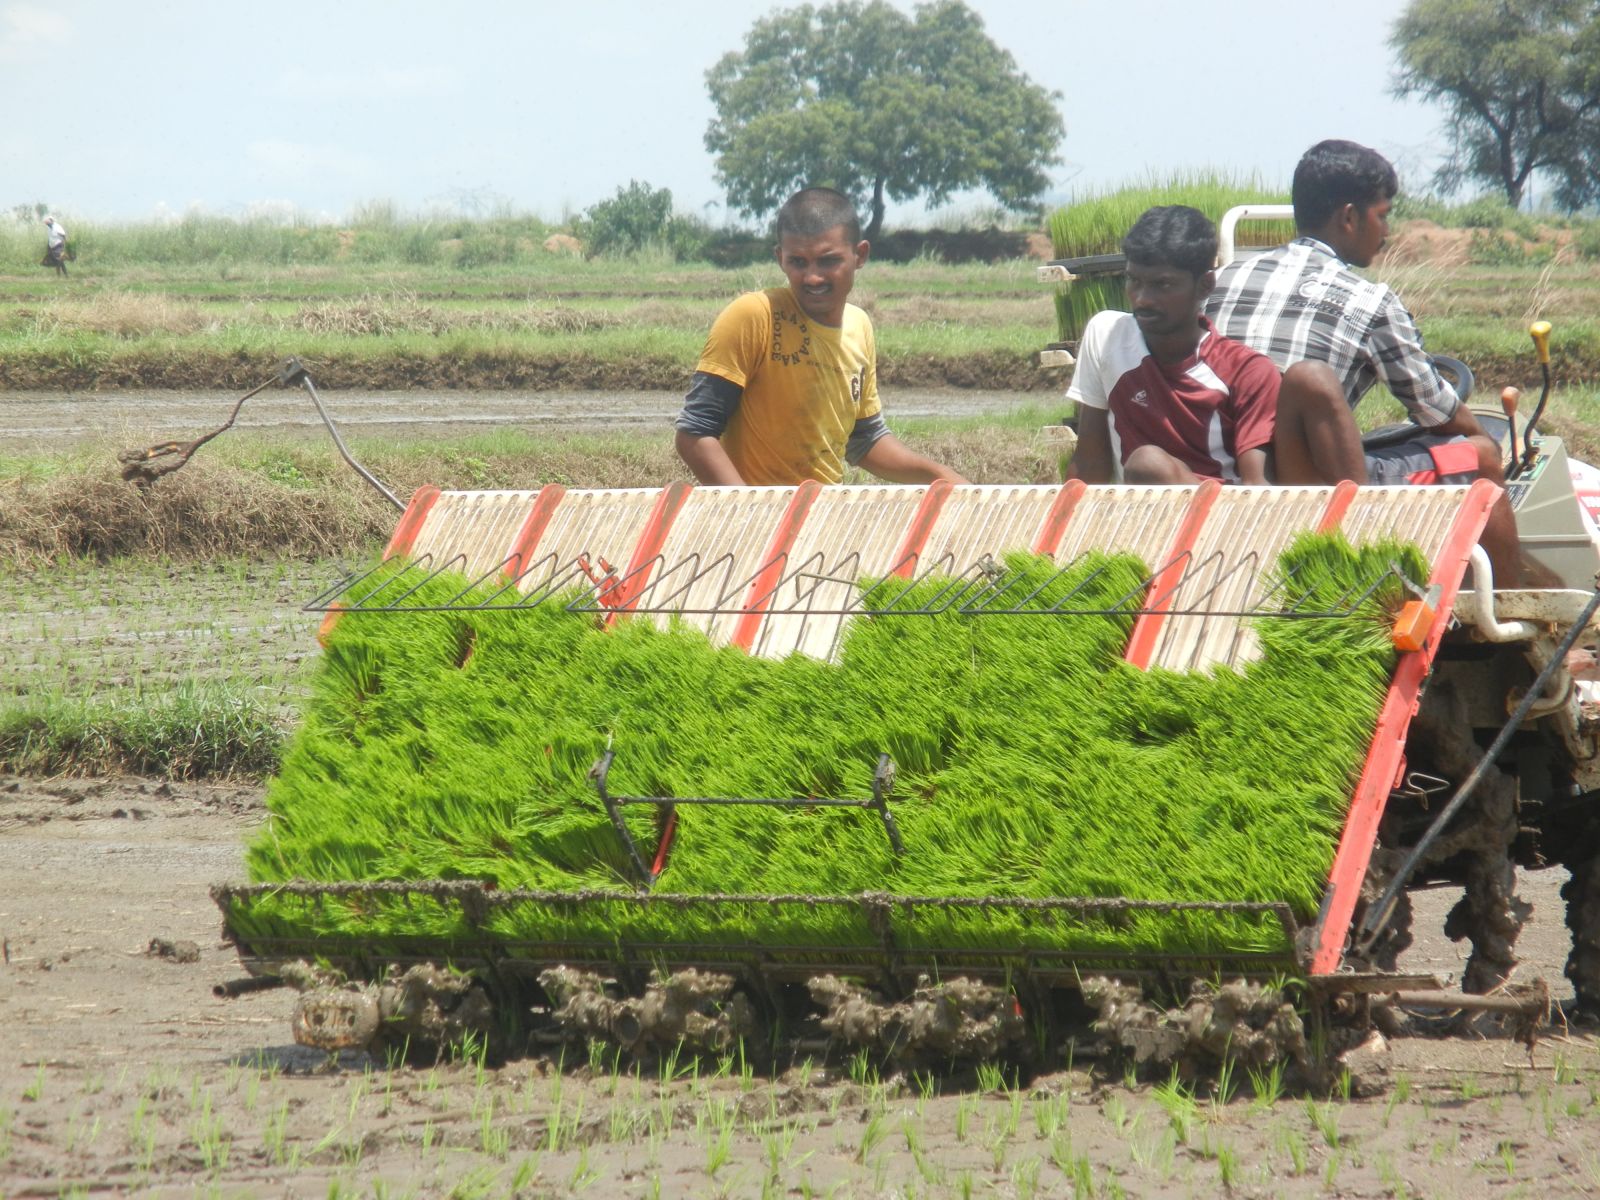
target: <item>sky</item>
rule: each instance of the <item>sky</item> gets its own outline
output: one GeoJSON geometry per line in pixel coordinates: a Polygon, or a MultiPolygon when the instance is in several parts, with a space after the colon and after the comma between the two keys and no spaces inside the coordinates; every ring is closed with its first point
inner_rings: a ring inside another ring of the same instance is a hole
{"type": "MultiPolygon", "coordinates": [[[[67,219],[136,220],[177,216],[193,209],[227,215],[295,212],[312,219],[343,220],[364,203],[387,200],[403,212],[508,208],[557,220],[613,195],[632,179],[671,189],[676,208],[720,224],[731,219],[702,138],[712,114],[704,73],[776,4],[761,0],[535,0],[465,3],[364,0],[0,0],[0,210],[43,201],[67,219]]],[[[1342,0],[1333,6],[1161,0],[967,0],[1030,79],[1058,92],[1067,131],[1048,200],[1184,168],[1221,167],[1285,186],[1299,153],[1323,137],[1348,137],[1381,149],[1419,189],[1443,154],[1441,109],[1391,97],[1392,55],[1385,43],[1403,0],[1342,0]]],[[[890,223],[916,223],[927,215],[918,203],[891,206],[890,223]]],[[[957,211],[985,203],[980,193],[956,199],[957,211]]]]}

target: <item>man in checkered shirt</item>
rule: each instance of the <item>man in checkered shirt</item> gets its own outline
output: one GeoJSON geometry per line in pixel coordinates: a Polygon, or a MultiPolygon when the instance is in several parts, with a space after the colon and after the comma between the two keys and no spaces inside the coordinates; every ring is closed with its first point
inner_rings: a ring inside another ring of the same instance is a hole
{"type": "MultiPolygon", "coordinates": [[[[1348,141],[1326,140],[1308,150],[1295,169],[1292,191],[1298,237],[1284,246],[1227,266],[1206,304],[1206,313],[1219,332],[1268,355],[1285,374],[1280,391],[1272,467],[1275,483],[1328,484],[1343,480],[1379,484],[1454,482],[1480,477],[1503,483],[1502,451],[1435,368],[1409,311],[1389,286],[1359,277],[1351,268],[1369,266],[1388,237],[1388,216],[1399,181],[1392,165],[1378,152],[1348,141]],[[1380,378],[1406,409],[1417,430],[1408,440],[1364,451],[1353,409],[1380,378]]],[[[1522,563],[1510,501],[1502,495],[1481,538],[1499,580],[1509,587],[1520,583],[1522,563]]]]}

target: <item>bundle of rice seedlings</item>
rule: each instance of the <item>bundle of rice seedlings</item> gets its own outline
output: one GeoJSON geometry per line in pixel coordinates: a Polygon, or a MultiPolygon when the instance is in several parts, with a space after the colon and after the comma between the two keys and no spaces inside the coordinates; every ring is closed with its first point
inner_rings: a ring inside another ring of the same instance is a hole
{"type": "MultiPolygon", "coordinates": [[[[1105,192],[1088,191],[1077,196],[1049,216],[1048,228],[1057,257],[1083,257],[1117,252],[1127,231],[1145,210],[1156,205],[1184,204],[1196,208],[1217,223],[1229,208],[1246,203],[1289,203],[1288,193],[1264,187],[1257,176],[1238,178],[1215,172],[1181,173],[1105,192]]],[[[1078,340],[1088,319],[1104,309],[1127,309],[1126,283],[1120,273],[1078,280],[1056,295],[1059,337],[1063,340],[1078,340]]],[[[1281,227],[1257,225],[1249,232],[1267,246],[1293,237],[1292,222],[1281,227]]]]}
{"type": "MultiPolygon", "coordinates": [[[[1350,619],[1258,621],[1263,657],[1243,670],[1189,675],[1134,670],[1121,660],[1130,621],[1125,615],[1068,616],[1044,612],[1075,586],[1071,607],[1110,609],[1148,573],[1134,558],[1093,556],[1058,577],[1051,561],[1014,554],[1006,570],[1037,613],[904,615],[943,585],[938,580],[851,625],[836,666],[799,656],[774,662],[711,646],[697,630],[627,620],[610,630],[554,604],[531,610],[348,616],[336,627],[303,724],[268,795],[273,818],[248,855],[253,880],[484,880],[506,889],[630,889],[627,858],[586,773],[608,746],[616,755],[608,784],[613,795],[868,798],[880,751],[899,765],[892,802],[906,850],[897,858],[873,812],[811,807],[679,806],[673,852],[655,890],[668,893],[851,896],[870,891],[937,897],[1123,896],[1148,900],[1287,900],[1303,919],[1314,917],[1345,808],[1394,661],[1384,624],[1399,587],[1385,587],[1350,619]]],[[[374,954],[436,940],[488,936],[508,944],[649,942],[814,947],[867,945],[876,939],[857,907],[818,905],[723,907],[551,902],[496,908],[476,932],[451,905],[409,905],[371,897],[306,904],[289,897],[237,907],[230,918],[238,934],[348,937],[374,954]]],[[[1019,911],[925,908],[915,918],[906,944],[1221,951],[1285,949],[1276,922],[1210,913],[1140,913],[1107,920],[1047,920],[1019,911]]],[[[1354,550],[1334,536],[1300,539],[1281,558],[1285,593],[1323,607],[1402,561],[1423,578],[1415,553],[1390,545],[1354,550]]],[[[654,810],[625,808],[631,832],[648,855],[660,835],[654,810]]],[[[439,579],[428,586],[444,597],[462,586],[439,579]]]]}

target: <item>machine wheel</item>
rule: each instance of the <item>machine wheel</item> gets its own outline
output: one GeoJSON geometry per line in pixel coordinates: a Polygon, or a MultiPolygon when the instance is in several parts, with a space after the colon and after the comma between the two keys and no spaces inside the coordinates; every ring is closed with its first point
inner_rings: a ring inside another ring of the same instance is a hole
{"type": "MultiPolygon", "coordinates": [[[[1366,956],[1374,968],[1387,971],[1396,971],[1399,956],[1413,943],[1412,928],[1413,910],[1409,894],[1402,890],[1390,921],[1366,956]]],[[[1363,882],[1361,900],[1354,923],[1358,925],[1368,906],[1377,903],[1403,860],[1405,855],[1400,851],[1380,847],[1374,850],[1363,882]]]]}
{"type": "Polygon", "coordinates": [[[1571,877],[1561,890],[1567,904],[1565,916],[1574,942],[1564,971],[1575,989],[1579,1007],[1591,1015],[1600,1016],[1600,847],[1596,847],[1583,861],[1571,865],[1571,877]]]}

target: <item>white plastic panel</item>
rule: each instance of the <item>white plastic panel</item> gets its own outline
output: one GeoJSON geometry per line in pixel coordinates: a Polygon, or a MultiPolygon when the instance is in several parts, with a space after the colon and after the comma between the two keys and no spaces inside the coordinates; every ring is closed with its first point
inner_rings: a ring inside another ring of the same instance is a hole
{"type": "Polygon", "coordinates": [[[1076,504],[1054,558],[1063,566],[1086,552],[1131,553],[1142,559],[1153,573],[1161,568],[1178,527],[1197,490],[1195,486],[1116,485],[1090,486],[1076,504]]]}
{"type": "Polygon", "coordinates": [[[955,575],[961,575],[986,554],[998,560],[1006,552],[1030,549],[1061,489],[1060,485],[960,485],[951,490],[933,526],[918,563],[917,572],[935,571],[955,575]]]}
{"type": "Polygon", "coordinates": [[[762,621],[752,652],[767,657],[783,657],[796,651],[826,659],[834,657],[847,617],[824,611],[849,608],[859,599],[854,581],[861,576],[880,577],[891,572],[897,564],[893,560],[928,489],[921,486],[829,486],[819,492],[786,560],[785,582],[771,602],[771,613],[762,621]]]}
{"type": "Polygon", "coordinates": [[[1347,538],[1357,546],[1388,537],[1414,542],[1431,564],[1436,559],[1471,485],[1401,486],[1360,488],[1339,526],[1347,538]]]}
{"type": "Polygon", "coordinates": [[[586,555],[596,573],[602,572],[602,558],[620,576],[626,573],[636,545],[661,494],[661,489],[601,489],[568,491],[556,507],[518,586],[524,594],[553,580],[563,587],[569,583],[587,585],[581,574],[573,578],[573,564],[580,555],[586,555]]]}
{"type": "MultiPolygon", "coordinates": [[[[766,563],[772,541],[797,488],[736,486],[693,489],[672,524],[657,564],[639,600],[638,608],[659,612],[664,609],[680,614],[685,622],[706,632],[715,644],[727,643],[741,615],[735,610],[747,600],[753,579],[766,563]],[[723,609],[715,614],[695,610],[723,609]]],[[[655,619],[664,628],[671,618],[664,613],[655,619]]]]}
{"type": "Polygon", "coordinates": [[[413,559],[431,556],[431,569],[447,568],[477,579],[502,567],[539,491],[535,490],[505,490],[497,491],[443,491],[428,511],[410,552],[413,559]]]}
{"type": "Polygon", "coordinates": [[[1196,540],[1192,555],[1183,566],[1183,581],[1171,595],[1172,614],[1164,620],[1151,665],[1177,671],[1195,671],[1219,664],[1238,666],[1257,657],[1260,649],[1248,618],[1225,614],[1248,612],[1262,603],[1270,589],[1280,553],[1298,534],[1317,527],[1333,493],[1332,487],[1260,487],[1228,486],[1219,491],[1196,540]],[[1185,609],[1199,610],[1203,615],[1175,615],[1185,609]]]}

